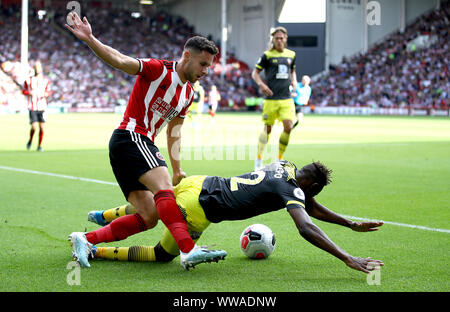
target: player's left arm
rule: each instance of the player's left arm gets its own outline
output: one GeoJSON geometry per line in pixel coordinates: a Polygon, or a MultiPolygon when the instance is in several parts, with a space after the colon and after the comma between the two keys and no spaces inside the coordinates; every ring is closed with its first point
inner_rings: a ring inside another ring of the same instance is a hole
{"type": "Polygon", "coordinates": [[[292,89],[295,93],[298,84],[296,72],[296,57],[294,54],[294,57],[293,57],[290,69],[291,73],[291,81],[292,89]]]}
{"type": "Polygon", "coordinates": [[[295,91],[297,87],[297,77],[295,69],[295,66],[291,71],[291,80],[292,90],[294,90],[295,91]]]}
{"type": "Polygon", "coordinates": [[[319,203],[316,199],[312,198],[311,200],[307,202],[306,209],[309,215],[319,220],[344,226],[358,232],[367,232],[374,231],[378,230],[378,227],[382,226],[384,222],[355,222],[351,220],[347,219],[332,211],[323,205],[319,203]]]}
{"type": "Polygon", "coordinates": [[[181,166],[181,152],[181,128],[185,119],[177,116],[168,123],[167,130],[167,143],[169,156],[172,169],[172,182],[174,186],[178,184],[185,176],[186,178],[186,173],[182,171],[181,166]]]}
{"type": "Polygon", "coordinates": [[[313,224],[308,214],[305,209],[299,207],[290,209],[288,211],[293,219],[302,237],[315,246],[331,254],[341,260],[348,266],[356,270],[368,273],[376,267],[384,265],[382,261],[369,258],[354,257],[349,254],[338,246],[332,241],[328,237],[320,228],[313,224]]]}
{"type": "Polygon", "coordinates": [[[52,93],[50,86],[50,82],[48,79],[47,82],[44,93],[44,97],[48,98],[49,97],[53,94],[52,93]]]}

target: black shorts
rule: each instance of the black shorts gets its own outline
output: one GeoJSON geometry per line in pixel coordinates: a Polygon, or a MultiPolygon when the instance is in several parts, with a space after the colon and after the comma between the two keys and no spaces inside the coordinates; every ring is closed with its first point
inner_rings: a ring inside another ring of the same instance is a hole
{"type": "Polygon", "coordinates": [[[300,113],[304,113],[303,112],[304,105],[297,105],[296,103],[295,108],[295,110],[296,114],[300,113]]]}
{"type": "Polygon", "coordinates": [[[46,115],[45,111],[41,111],[29,110],[29,114],[30,124],[36,122],[45,123],[46,121],[46,115]]]}
{"type": "Polygon", "coordinates": [[[138,190],[148,190],[147,187],[138,181],[141,176],[148,171],[156,167],[163,166],[167,166],[163,156],[153,142],[147,137],[132,131],[116,129],[112,135],[109,144],[109,152],[110,162],[113,172],[120,187],[126,199],[131,191],[138,190]]]}

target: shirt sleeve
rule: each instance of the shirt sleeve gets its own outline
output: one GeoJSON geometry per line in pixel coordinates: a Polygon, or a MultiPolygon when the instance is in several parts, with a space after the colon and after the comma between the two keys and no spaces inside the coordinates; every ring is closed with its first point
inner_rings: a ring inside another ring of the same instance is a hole
{"type": "Polygon", "coordinates": [[[287,193],[283,194],[283,199],[285,200],[286,204],[286,209],[288,210],[296,208],[305,208],[305,196],[303,192],[299,187],[295,188],[293,187],[289,193],[287,193]]]}
{"type": "Polygon", "coordinates": [[[296,67],[296,55],[294,52],[294,54],[291,65],[291,71],[294,71],[296,67]]]}
{"type": "Polygon", "coordinates": [[[265,68],[266,68],[267,64],[267,58],[266,54],[263,54],[258,60],[255,66],[257,69],[262,70],[265,68]]]}
{"type": "Polygon", "coordinates": [[[136,59],[139,61],[140,65],[139,71],[138,71],[137,75],[141,76],[150,81],[156,80],[162,73],[163,71],[163,63],[161,60],[153,59],[149,58],[151,59],[136,59]]]}
{"type": "Polygon", "coordinates": [[[194,95],[194,91],[192,87],[191,90],[190,97],[188,101],[188,105],[184,106],[180,112],[178,116],[179,117],[184,119],[186,116],[188,108],[192,105],[194,95]]]}

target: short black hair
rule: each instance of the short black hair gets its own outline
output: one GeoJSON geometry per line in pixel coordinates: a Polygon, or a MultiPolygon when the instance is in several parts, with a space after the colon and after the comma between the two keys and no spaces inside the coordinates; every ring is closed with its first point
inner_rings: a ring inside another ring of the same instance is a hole
{"type": "Polygon", "coordinates": [[[200,36],[195,36],[188,39],[185,44],[184,47],[185,50],[193,50],[197,52],[200,52],[205,51],[213,55],[217,55],[219,51],[214,42],[211,41],[204,37],[200,36]]]}
{"type": "Polygon", "coordinates": [[[314,181],[318,183],[322,186],[326,186],[332,182],[331,176],[332,170],[326,167],[325,165],[318,161],[314,161],[314,162],[310,164],[303,167],[304,171],[307,175],[310,178],[314,181]]]}

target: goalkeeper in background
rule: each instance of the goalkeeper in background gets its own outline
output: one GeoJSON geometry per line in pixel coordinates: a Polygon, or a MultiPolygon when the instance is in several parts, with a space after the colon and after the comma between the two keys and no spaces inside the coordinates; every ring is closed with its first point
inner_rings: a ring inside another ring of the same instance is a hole
{"type": "MultiPolygon", "coordinates": [[[[375,231],[383,222],[365,222],[357,223],[338,215],[316,201],[314,197],[327,185],[331,182],[331,170],[319,162],[311,163],[298,170],[295,165],[287,161],[273,162],[261,170],[229,178],[225,178],[214,176],[191,176],[183,179],[175,188],[176,199],[180,210],[185,217],[192,238],[197,241],[210,223],[218,223],[224,221],[241,220],[285,208],[292,218],[301,236],[313,245],[326,251],[338,258],[351,268],[367,273],[377,266],[384,265],[381,261],[368,258],[353,257],[333,243],[322,230],[312,223],[310,216],[326,222],[337,224],[359,232],[366,232],[375,231]]],[[[169,231],[165,228],[161,239],[156,246],[108,247],[94,247],[94,258],[128,261],[136,261],[169,262],[179,255],[178,246],[169,231]]],[[[105,225],[121,215],[134,213],[134,208],[128,205],[103,211],[93,211],[88,214],[88,220],[101,225],[105,225]]]]}

